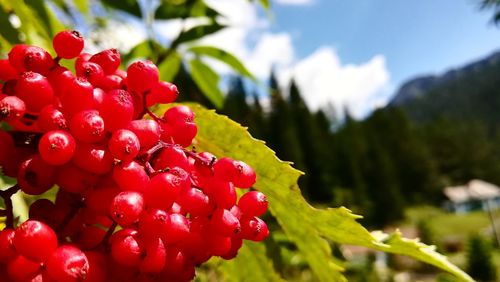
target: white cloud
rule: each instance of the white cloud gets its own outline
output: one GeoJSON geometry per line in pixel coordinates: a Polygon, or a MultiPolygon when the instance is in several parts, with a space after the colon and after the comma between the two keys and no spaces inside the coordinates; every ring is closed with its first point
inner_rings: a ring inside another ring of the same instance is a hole
{"type": "MultiPolygon", "coordinates": [[[[365,62],[358,64],[348,64],[342,63],[336,51],[330,46],[320,47],[307,57],[300,59],[296,57],[291,33],[284,32],[274,33],[269,30],[269,20],[265,15],[259,14],[259,7],[247,0],[206,0],[208,4],[216,9],[226,17],[221,20],[230,26],[205,38],[195,44],[216,46],[234,54],[259,78],[266,82],[269,77],[271,68],[275,68],[281,85],[286,86],[290,84],[290,79],[294,77],[308,105],[314,110],[333,104],[339,114],[346,106],[355,117],[363,117],[377,107],[383,106],[387,103],[390,92],[390,76],[387,69],[384,56],[377,55],[365,62]]],[[[180,22],[171,21],[156,27],[156,31],[162,32],[165,37],[170,39],[175,37],[182,26],[180,22]]],[[[315,0],[275,0],[279,4],[292,4],[299,5],[311,4],[315,0]]],[[[225,74],[232,72],[227,66],[210,60],[211,65],[218,71],[225,74]]]]}
{"type": "Polygon", "coordinates": [[[278,4],[287,5],[309,5],[313,3],[315,1],[311,0],[275,0],[278,4]]]}
{"type": "Polygon", "coordinates": [[[389,82],[389,74],[387,70],[384,57],[380,55],[375,56],[367,62],[357,65],[349,64],[343,65],[334,49],[330,47],[323,47],[318,49],[312,54],[295,64],[295,66],[283,73],[280,77],[280,81],[287,84],[293,76],[307,104],[313,109],[318,109],[324,107],[330,103],[334,105],[339,113],[341,112],[345,105],[355,117],[363,117],[368,112],[387,103],[387,95],[384,93],[389,82]]]}

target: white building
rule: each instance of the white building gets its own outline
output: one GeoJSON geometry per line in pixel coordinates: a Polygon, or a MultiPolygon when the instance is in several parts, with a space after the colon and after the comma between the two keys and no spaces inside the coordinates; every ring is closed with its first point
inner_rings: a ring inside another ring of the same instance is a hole
{"type": "Polygon", "coordinates": [[[444,204],[445,209],[457,213],[464,213],[475,210],[487,210],[488,208],[492,209],[496,209],[500,208],[500,188],[497,186],[481,180],[472,180],[464,186],[447,187],[444,189],[444,193],[447,199],[444,204]]]}

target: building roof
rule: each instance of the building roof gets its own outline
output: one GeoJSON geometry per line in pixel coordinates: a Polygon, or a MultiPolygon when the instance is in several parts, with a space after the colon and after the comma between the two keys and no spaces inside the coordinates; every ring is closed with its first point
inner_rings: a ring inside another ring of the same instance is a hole
{"type": "Polygon", "coordinates": [[[500,188],[493,184],[480,180],[471,180],[470,182],[463,186],[446,187],[444,190],[444,193],[450,201],[455,202],[464,202],[474,200],[482,200],[500,197],[500,188]]]}

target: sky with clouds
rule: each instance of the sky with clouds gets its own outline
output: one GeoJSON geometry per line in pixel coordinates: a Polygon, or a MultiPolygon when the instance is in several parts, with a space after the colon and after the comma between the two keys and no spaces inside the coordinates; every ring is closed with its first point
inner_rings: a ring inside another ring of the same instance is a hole
{"type": "MultiPolygon", "coordinates": [[[[417,1],[381,0],[348,1],[342,0],[271,0],[271,14],[247,0],[204,0],[210,5],[222,13],[230,27],[203,39],[199,44],[211,44],[231,52],[241,59],[256,76],[264,81],[269,78],[270,70],[274,67],[281,86],[286,89],[292,78],[296,81],[308,105],[314,110],[332,104],[340,113],[345,106],[356,118],[364,117],[377,107],[384,106],[403,82],[418,75],[437,74],[485,56],[500,48],[500,28],[490,23],[491,13],[477,9],[479,0],[421,0],[417,1]]],[[[176,37],[182,23],[169,21],[155,26],[157,32],[167,39],[176,37]]],[[[218,71],[228,73],[229,69],[216,65],[218,71]]]]}

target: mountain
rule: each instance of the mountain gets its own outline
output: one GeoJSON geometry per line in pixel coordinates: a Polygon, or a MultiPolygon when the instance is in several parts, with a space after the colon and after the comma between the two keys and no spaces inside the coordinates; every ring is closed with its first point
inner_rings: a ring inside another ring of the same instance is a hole
{"type": "Polygon", "coordinates": [[[431,121],[440,118],[464,120],[474,120],[486,123],[489,128],[496,127],[500,122],[500,50],[485,58],[462,67],[451,70],[442,75],[436,76],[424,76],[413,79],[405,83],[398,91],[388,106],[401,108],[406,111],[412,120],[419,122],[431,121]]]}

